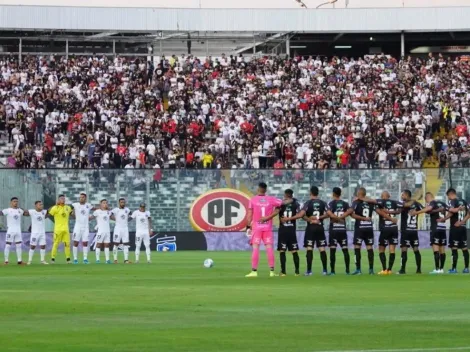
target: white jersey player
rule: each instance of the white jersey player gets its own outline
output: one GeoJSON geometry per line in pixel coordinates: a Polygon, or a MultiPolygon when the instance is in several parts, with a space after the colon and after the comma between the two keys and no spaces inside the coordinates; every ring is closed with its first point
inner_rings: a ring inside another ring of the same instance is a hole
{"type": "Polygon", "coordinates": [[[74,258],[73,263],[78,265],[78,247],[80,242],[82,242],[83,258],[83,263],[88,265],[88,255],[89,247],[88,249],[89,231],[89,221],[90,213],[96,209],[91,204],[87,203],[87,195],[84,193],[80,193],[79,202],[73,203],[72,206],[74,210],[72,214],[75,218],[75,224],[73,232],[73,256],[74,258]]]}
{"type": "Polygon", "coordinates": [[[126,202],[124,198],[119,198],[119,207],[115,208],[111,211],[112,215],[112,219],[115,220],[115,224],[113,238],[114,245],[113,248],[114,263],[118,263],[117,257],[118,255],[118,248],[121,242],[123,243],[124,263],[129,263],[128,257],[129,253],[129,232],[128,223],[130,219],[130,210],[126,206],[126,202]]]}
{"type": "Polygon", "coordinates": [[[27,215],[28,213],[22,209],[17,206],[19,202],[17,197],[12,197],[10,203],[10,208],[5,209],[1,211],[1,215],[6,216],[7,224],[6,243],[4,251],[5,260],[5,264],[9,264],[9,255],[11,244],[15,243],[17,255],[17,260],[19,265],[23,265],[22,258],[22,243],[21,220],[23,215],[27,215]]]}
{"type": "Polygon", "coordinates": [[[95,249],[96,256],[96,263],[100,263],[100,255],[101,249],[104,245],[104,249],[106,261],[107,264],[111,264],[109,257],[110,233],[110,223],[111,211],[108,210],[108,204],[106,199],[102,199],[100,203],[100,209],[95,210],[90,218],[96,218],[97,222],[96,245],[96,251],[95,249]]]}
{"type": "Polygon", "coordinates": [[[31,228],[30,247],[29,254],[28,265],[31,265],[35,249],[38,244],[40,247],[40,252],[41,264],[49,264],[45,261],[46,243],[46,237],[45,222],[48,215],[47,210],[44,209],[44,204],[40,201],[35,201],[35,208],[28,210],[29,215],[31,218],[31,228]]]}
{"type": "Polygon", "coordinates": [[[143,241],[146,251],[147,259],[147,263],[151,263],[150,237],[152,233],[151,224],[151,217],[150,212],[146,211],[145,208],[146,207],[144,203],[141,203],[139,210],[134,211],[131,217],[136,220],[136,237],[135,242],[136,246],[135,251],[135,262],[138,263],[139,262],[140,250],[143,241]]]}

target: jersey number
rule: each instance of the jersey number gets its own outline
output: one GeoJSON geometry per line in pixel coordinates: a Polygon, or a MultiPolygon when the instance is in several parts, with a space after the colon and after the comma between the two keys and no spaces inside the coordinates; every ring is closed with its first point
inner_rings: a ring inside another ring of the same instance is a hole
{"type": "Polygon", "coordinates": [[[365,208],[365,210],[364,208],[362,212],[363,216],[364,217],[369,218],[370,214],[370,213],[369,209],[365,208]]]}
{"type": "Polygon", "coordinates": [[[463,219],[464,219],[466,215],[466,211],[459,211],[458,214],[458,221],[463,221],[463,219]]]}
{"type": "Polygon", "coordinates": [[[408,222],[408,225],[416,226],[417,222],[417,217],[415,216],[409,216],[408,219],[407,224],[408,222]]]}
{"type": "MultiPolygon", "coordinates": [[[[285,213],[285,217],[289,217],[288,218],[292,217],[292,210],[288,209],[290,210],[286,210],[285,213]]],[[[292,223],[292,221],[288,221],[285,223],[290,223],[288,224],[292,223]]]]}
{"type": "Polygon", "coordinates": [[[267,216],[265,215],[266,211],[266,208],[265,207],[261,207],[261,216],[263,217],[267,216]]]}
{"type": "Polygon", "coordinates": [[[314,211],[312,215],[312,216],[317,218],[318,220],[320,216],[320,212],[318,211],[314,211]]]}

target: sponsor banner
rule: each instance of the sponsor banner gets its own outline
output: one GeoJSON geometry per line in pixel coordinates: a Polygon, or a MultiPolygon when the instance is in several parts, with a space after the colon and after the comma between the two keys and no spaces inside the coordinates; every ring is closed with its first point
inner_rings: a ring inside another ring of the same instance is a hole
{"type": "Polygon", "coordinates": [[[431,47],[427,46],[423,46],[415,48],[410,51],[410,53],[415,54],[436,53],[470,53],[470,46],[462,45],[460,46],[433,46],[431,47]]]}
{"type": "Polygon", "coordinates": [[[246,226],[248,207],[250,198],[245,193],[231,189],[217,189],[205,193],[196,199],[191,205],[189,213],[189,218],[193,229],[197,231],[222,232],[242,231],[246,226]]]}
{"type": "MultiPolygon", "coordinates": [[[[207,250],[207,244],[205,235],[201,232],[159,232],[151,236],[150,241],[150,246],[152,251],[168,251],[191,250],[207,250]]],[[[23,242],[22,245],[23,251],[29,250],[30,244],[30,233],[22,233],[23,242]]],[[[53,241],[53,233],[46,233],[46,251],[51,252],[53,241]]],[[[135,232],[129,232],[129,250],[134,251],[136,247],[135,242],[135,232]]],[[[96,248],[95,233],[89,233],[89,242],[88,242],[90,250],[94,250],[96,248]]],[[[5,246],[6,232],[0,232],[0,251],[3,251],[5,246]]],[[[63,251],[63,245],[59,245],[59,252],[63,251]]],[[[123,250],[123,245],[118,246],[119,250],[123,250]]],[[[142,244],[140,249],[144,250],[144,245],[142,244]]],[[[82,247],[80,242],[79,249],[81,251],[82,247]]],[[[14,255],[13,251],[11,255],[14,255]]]]}

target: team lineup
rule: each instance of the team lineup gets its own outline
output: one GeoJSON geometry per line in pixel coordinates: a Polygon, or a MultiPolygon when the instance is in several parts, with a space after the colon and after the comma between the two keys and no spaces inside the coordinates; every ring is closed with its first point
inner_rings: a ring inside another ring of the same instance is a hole
{"type": "Polygon", "coordinates": [[[73,263],[78,265],[78,249],[81,242],[83,251],[83,264],[89,264],[88,255],[89,249],[88,245],[90,220],[96,220],[96,263],[100,263],[101,250],[104,250],[106,263],[111,265],[110,256],[110,243],[113,243],[114,263],[118,263],[118,245],[123,244],[124,263],[129,263],[129,233],[128,222],[136,220],[136,238],[135,263],[139,262],[141,244],[143,243],[146,250],[147,262],[151,263],[150,238],[152,231],[152,225],[150,212],[146,210],[145,203],[141,203],[139,209],[131,213],[124,198],[119,198],[119,206],[109,211],[107,199],[101,200],[99,206],[95,207],[88,202],[86,193],[81,193],[78,202],[69,205],[65,203],[65,195],[59,195],[56,205],[52,206],[49,210],[45,210],[42,201],[35,201],[34,209],[24,210],[19,207],[19,201],[17,197],[13,197],[10,202],[10,207],[1,211],[1,215],[5,216],[7,224],[6,242],[4,252],[5,265],[9,263],[9,257],[11,246],[15,244],[18,264],[22,265],[22,240],[21,221],[23,216],[31,216],[31,232],[28,265],[32,264],[35,248],[40,246],[40,263],[48,264],[45,259],[46,245],[45,219],[49,218],[54,221],[53,244],[51,255],[51,262],[55,263],[58,247],[63,243],[67,263],[71,263],[69,223],[70,217],[75,218],[75,223],[72,236],[73,244],[73,263]],[[111,238],[110,220],[115,221],[113,237],[111,238]]]}
{"type": "Polygon", "coordinates": [[[397,274],[405,275],[408,258],[408,249],[413,249],[416,265],[416,273],[421,274],[421,254],[419,250],[418,217],[422,214],[428,214],[430,218],[430,241],[433,251],[435,268],[430,274],[443,274],[446,257],[446,245],[450,245],[452,256],[452,265],[448,273],[457,274],[458,250],[462,251],[464,262],[463,273],[469,273],[469,254],[467,246],[467,238],[466,223],[470,218],[469,206],[465,200],[458,198],[455,189],[451,188],[446,192],[448,203],[434,199],[433,193],[425,194],[426,207],[413,199],[410,190],[404,190],[401,195],[401,200],[391,200],[388,191],[382,192],[380,200],[367,197],[365,188],[359,189],[355,198],[351,205],[346,201],[341,199],[341,189],[337,187],[333,188],[332,199],[328,204],[319,198],[319,189],[313,185],[310,190],[310,198],[302,207],[294,197],[292,190],[286,189],[283,200],[266,195],[267,186],[264,182],[258,185],[258,194],[250,200],[247,218],[247,232],[252,248],[252,271],[245,277],[258,277],[259,251],[261,241],[265,245],[271,277],[278,276],[275,272],[274,243],[272,228],[272,220],[279,215],[279,228],[277,248],[280,254],[281,276],[286,276],[286,251],[292,252],[296,277],[300,275],[296,222],[301,219],[307,222],[304,240],[304,246],[306,250],[306,276],[312,276],[313,251],[315,247],[319,250],[323,275],[335,275],[336,251],[339,246],[342,250],[347,274],[358,275],[362,274],[361,257],[361,249],[363,242],[366,247],[370,275],[374,274],[374,236],[372,215],[375,211],[379,218],[379,229],[378,250],[382,269],[378,275],[391,275],[395,261],[397,245],[401,251],[401,265],[397,274]],[[346,228],[346,220],[349,216],[355,220],[353,241],[355,270],[350,273],[350,258],[346,228]],[[327,268],[326,247],[330,247],[330,273],[327,268]],[[326,237],[324,223],[329,218],[328,241],[326,237]],[[446,222],[450,219],[449,241],[447,241],[446,222]],[[385,251],[388,246],[389,253],[388,264],[385,251]]]}

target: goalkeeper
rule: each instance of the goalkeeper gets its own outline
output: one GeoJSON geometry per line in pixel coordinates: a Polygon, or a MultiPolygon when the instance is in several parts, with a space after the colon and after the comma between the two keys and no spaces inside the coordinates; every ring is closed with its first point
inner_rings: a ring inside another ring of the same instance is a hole
{"type": "Polygon", "coordinates": [[[66,257],[67,263],[70,263],[70,244],[69,221],[70,215],[73,209],[70,205],[65,204],[65,195],[59,195],[58,200],[56,205],[50,208],[48,212],[54,219],[54,228],[53,245],[52,249],[51,258],[52,263],[55,263],[55,259],[57,252],[59,246],[61,242],[64,243],[64,249],[66,257]]]}

